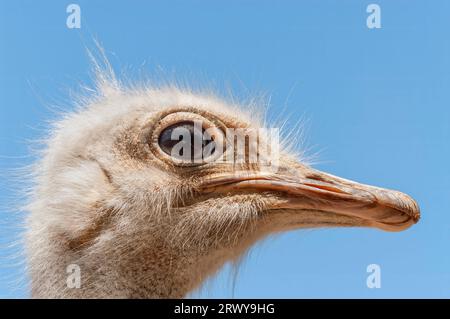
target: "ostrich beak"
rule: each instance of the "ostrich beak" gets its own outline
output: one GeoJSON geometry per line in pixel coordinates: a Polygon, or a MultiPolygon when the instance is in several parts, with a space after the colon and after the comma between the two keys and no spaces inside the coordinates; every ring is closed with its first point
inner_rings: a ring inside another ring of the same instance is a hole
{"type": "Polygon", "coordinates": [[[362,184],[306,167],[301,165],[295,172],[292,168],[279,169],[277,173],[244,172],[211,176],[201,187],[204,192],[209,192],[226,194],[247,192],[266,194],[271,193],[276,195],[276,200],[269,201],[270,209],[292,210],[293,212],[310,211],[316,211],[336,216],[343,216],[352,217],[362,221],[362,224],[388,231],[401,231],[407,229],[420,219],[420,211],[418,205],[412,198],[405,194],[400,192],[362,184]]]}

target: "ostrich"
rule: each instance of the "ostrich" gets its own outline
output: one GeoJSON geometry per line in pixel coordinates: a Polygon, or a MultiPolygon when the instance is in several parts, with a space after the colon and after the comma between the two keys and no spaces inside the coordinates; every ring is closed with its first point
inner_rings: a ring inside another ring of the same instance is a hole
{"type": "MultiPolygon", "coordinates": [[[[402,193],[361,184],[313,169],[285,148],[280,148],[276,169],[259,163],[219,161],[216,156],[197,164],[176,155],[172,132],[179,128],[195,133],[195,123],[201,123],[201,132],[211,127],[214,131],[209,141],[200,145],[201,150],[212,144],[211,154],[228,146],[213,142],[229,128],[251,129],[263,126],[251,111],[208,94],[201,94],[171,86],[161,88],[124,86],[111,72],[98,72],[97,93],[93,98],[83,101],[81,106],[55,123],[47,139],[40,159],[34,168],[34,182],[28,205],[25,238],[32,297],[41,298],[181,298],[200,286],[204,280],[218,271],[226,262],[235,260],[256,242],[269,234],[303,228],[355,226],[376,228],[389,231],[402,231],[419,220],[419,208],[413,199],[402,193]],[[80,267],[80,287],[69,287],[67,283],[69,265],[80,267]]],[[[262,138],[256,140],[256,147],[268,143],[262,138]]]]}

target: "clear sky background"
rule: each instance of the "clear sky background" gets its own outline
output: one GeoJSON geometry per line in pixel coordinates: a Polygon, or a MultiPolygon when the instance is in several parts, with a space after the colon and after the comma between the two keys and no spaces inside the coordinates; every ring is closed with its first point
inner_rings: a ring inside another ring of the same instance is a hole
{"type": "Polygon", "coordinates": [[[85,49],[95,36],[103,44],[116,70],[135,77],[145,73],[157,78],[160,72],[198,84],[213,84],[220,94],[231,88],[237,96],[244,97],[262,93],[272,97],[269,117],[286,116],[291,126],[302,116],[308,119],[307,142],[320,154],[318,168],[340,176],[383,187],[398,189],[412,195],[420,204],[423,217],[419,224],[404,232],[390,233],[368,229],[334,229],[293,232],[270,238],[254,248],[241,266],[234,289],[228,267],[197,296],[208,297],[430,297],[450,297],[450,1],[400,1],[210,1],[73,1],[81,6],[81,29],[67,29],[66,22],[68,1],[36,1],[0,0],[0,196],[0,297],[27,297],[26,280],[20,280],[23,260],[9,244],[15,240],[20,217],[9,212],[17,200],[9,171],[34,161],[28,152],[28,141],[43,135],[46,120],[55,117],[47,105],[57,105],[64,109],[70,109],[70,91],[82,83],[90,83],[89,72],[90,66],[85,49]],[[369,289],[366,285],[366,266],[373,263],[381,265],[381,289],[369,289]],[[381,6],[382,29],[368,29],[366,8],[372,2],[381,6]]]}

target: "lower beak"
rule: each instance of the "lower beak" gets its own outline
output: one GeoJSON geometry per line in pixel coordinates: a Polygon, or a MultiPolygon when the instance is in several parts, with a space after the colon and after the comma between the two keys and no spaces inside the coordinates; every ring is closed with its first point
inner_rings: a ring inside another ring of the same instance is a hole
{"type": "Polygon", "coordinates": [[[244,172],[212,177],[201,186],[203,192],[228,193],[256,192],[263,194],[274,194],[276,199],[269,202],[269,209],[277,209],[290,210],[298,212],[305,211],[315,211],[354,218],[362,220],[361,224],[389,231],[400,231],[408,228],[420,219],[420,211],[418,205],[412,198],[405,194],[400,192],[362,184],[348,180],[302,166],[301,168],[293,172],[289,169],[278,171],[290,173],[252,173],[244,172]]]}

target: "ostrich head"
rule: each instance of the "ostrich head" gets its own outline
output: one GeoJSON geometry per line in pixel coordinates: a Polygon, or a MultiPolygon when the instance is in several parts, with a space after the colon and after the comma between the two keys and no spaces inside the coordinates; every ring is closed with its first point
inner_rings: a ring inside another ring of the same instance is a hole
{"type": "Polygon", "coordinates": [[[256,139],[244,138],[244,156],[237,162],[238,151],[227,152],[235,140],[227,137],[229,129],[241,129],[245,132],[262,127],[251,112],[208,95],[195,94],[171,87],[165,89],[137,88],[126,89],[115,80],[101,81],[102,93],[56,123],[47,141],[42,158],[36,166],[35,184],[29,207],[26,237],[32,296],[37,297],[183,297],[226,262],[237,258],[256,241],[271,233],[301,228],[354,226],[373,227],[390,231],[404,230],[419,220],[419,208],[410,197],[402,193],[361,184],[315,170],[282,147],[276,152],[268,152],[269,162],[250,161],[252,150],[260,157],[263,146],[274,151],[277,147],[264,135],[256,139]],[[75,288],[67,284],[72,269],[79,269],[80,285],[75,288]],[[196,145],[193,137],[184,138],[183,132],[210,137],[196,145]],[[223,161],[224,153],[232,156],[233,160],[223,161]]]}

